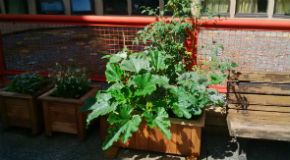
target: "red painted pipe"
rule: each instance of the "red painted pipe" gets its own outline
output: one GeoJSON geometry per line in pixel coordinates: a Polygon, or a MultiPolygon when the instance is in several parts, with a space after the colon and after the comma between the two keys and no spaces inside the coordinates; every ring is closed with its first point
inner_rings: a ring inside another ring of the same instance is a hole
{"type": "Polygon", "coordinates": [[[211,20],[205,20],[198,23],[202,24],[201,28],[207,29],[208,28],[214,28],[237,29],[257,29],[276,30],[283,30],[290,31],[290,20],[288,19],[279,20],[269,19],[239,19],[221,18],[215,18],[211,20]]]}
{"type": "Polygon", "coordinates": [[[207,88],[210,88],[218,90],[219,93],[227,93],[227,87],[219,86],[210,86],[207,88]]]}
{"type": "MultiPolygon", "coordinates": [[[[0,22],[23,23],[35,23],[58,24],[85,24],[87,25],[92,24],[121,25],[139,25],[143,26],[156,21],[156,17],[140,16],[94,16],[90,15],[80,16],[58,15],[33,15],[11,14],[0,14],[0,22]]],[[[207,19],[198,23],[202,24],[201,28],[216,28],[239,29],[258,29],[281,30],[290,30],[290,20],[286,19],[281,20],[269,19],[248,19],[250,18],[245,19],[237,18],[233,19],[229,18],[214,18],[211,20],[207,19]]]]}
{"type": "Polygon", "coordinates": [[[117,16],[93,16],[87,15],[83,16],[79,16],[57,15],[31,15],[9,14],[0,14],[0,22],[22,23],[36,23],[57,24],[107,24],[107,25],[111,24],[121,25],[119,24],[128,25],[143,25],[143,26],[156,21],[156,17],[148,17],[142,16],[144,17],[138,16],[139,17],[117,16]]]}

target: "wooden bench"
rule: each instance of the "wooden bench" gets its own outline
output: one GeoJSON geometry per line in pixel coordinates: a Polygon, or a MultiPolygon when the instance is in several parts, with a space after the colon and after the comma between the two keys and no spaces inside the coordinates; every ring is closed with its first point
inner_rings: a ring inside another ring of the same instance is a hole
{"type": "Polygon", "coordinates": [[[250,71],[236,72],[234,71],[230,73],[229,80],[227,84],[228,89],[227,90],[228,107],[227,114],[227,122],[230,135],[234,137],[257,139],[262,139],[284,141],[290,141],[290,73],[272,72],[248,72],[250,71]]]}

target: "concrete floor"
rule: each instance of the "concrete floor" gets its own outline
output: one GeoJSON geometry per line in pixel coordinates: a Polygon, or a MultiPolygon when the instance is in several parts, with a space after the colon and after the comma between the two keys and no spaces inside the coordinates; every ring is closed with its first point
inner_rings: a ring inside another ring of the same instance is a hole
{"type": "MultiPolygon", "coordinates": [[[[63,133],[54,133],[52,137],[45,136],[43,132],[36,136],[32,136],[29,129],[17,128],[12,128],[7,131],[3,131],[0,122],[0,160],[105,160],[104,153],[101,149],[101,144],[98,125],[91,129],[88,133],[86,140],[82,142],[78,141],[77,136],[63,133]]],[[[214,160],[218,159],[233,160],[238,159],[237,146],[226,134],[218,133],[207,129],[202,135],[202,144],[200,160],[214,160]]],[[[267,141],[257,140],[252,140],[248,142],[246,150],[248,160],[290,160],[290,144],[286,142],[267,141]]],[[[159,153],[140,151],[129,149],[121,149],[116,160],[184,160],[185,158],[181,156],[169,155],[159,153]]]]}

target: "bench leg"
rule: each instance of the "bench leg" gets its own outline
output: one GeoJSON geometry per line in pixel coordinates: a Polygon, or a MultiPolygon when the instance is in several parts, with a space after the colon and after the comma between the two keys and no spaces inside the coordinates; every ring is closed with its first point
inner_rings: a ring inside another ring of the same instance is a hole
{"type": "Polygon", "coordinates": [[[239,160],[247,160],[246,147],[247,149],[247,140],[245,139],[238,139],[237,142],[237,147],[239,156],[238,154],[238,156],[239,160]]]}

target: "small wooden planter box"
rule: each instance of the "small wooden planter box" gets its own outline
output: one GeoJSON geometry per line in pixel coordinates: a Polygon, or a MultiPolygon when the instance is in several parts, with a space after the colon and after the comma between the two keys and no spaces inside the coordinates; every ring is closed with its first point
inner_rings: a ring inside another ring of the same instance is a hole
{"type": "Polygon", "coordinates": [[[54,97],[50,95],[54,92],[55,88],[45,93],[38,98],[42,101],[43,106],[43,110],[45,125],[45,132],[47,136],[52,136],[52,132],[62,132],[66,133],[77,134],[79,139],[79,140],[83,140],[85,136],[86,130],[86,120],[88,113],[89,112],[79,112],[79,110],[83,105],[86,99],[90,97],[95,95],[95,93],[101,88],[99,87],[93,87],[90,91],[79,99],[73,99],[54,97]]]}
{"type": "Polygon", "coordinates": [[[49,89],[49,87],[33,95],[23,94],[5,91],[7,89],[5,88],[0,90],[0,111],[2,119],[3,127],[5,129],[12,126],[30,128],[32,129],[32,134],[36,134],[40,132],[42,125],[42,117],[41,104],[37,99],[37,97],[49,89]]]}
{"type": "MultiPolygon", "coordinates": [[[[171,118],[171,140],[169,140],[165,137],[161,131],[156,128],[156,127],[152,129],[146,125],[145,121],[141,123],[137,132],[133,133],[133,136],[124,144],[120,140],[114,144],[114,146],[126,148],[130,148],[139,150],[143,150],[174,154],[190,156],[194,156],[198,157],[200,154],[201,139],[202,127],[204,126],[205,118],[205,113],[203,116],[197,120],[188,120],[171,118]]],[[[100,121],[101,131],[102,140],[104,141],[106,135],[108,135],[107,130],[110,124],[107,122],[105,117],[101,117],[100,121]]]]}

